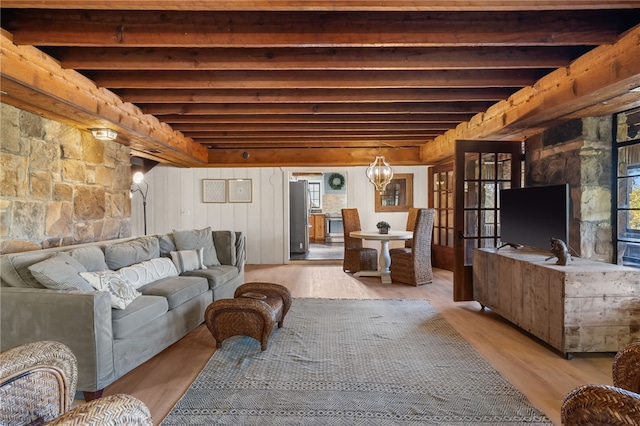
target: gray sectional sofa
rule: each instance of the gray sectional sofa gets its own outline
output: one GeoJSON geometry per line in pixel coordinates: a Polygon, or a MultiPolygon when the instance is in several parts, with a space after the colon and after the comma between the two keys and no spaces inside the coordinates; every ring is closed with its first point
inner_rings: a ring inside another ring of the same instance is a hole
{"type": "Polygon", "coordinates": [[[205,309],[214,300],[233,297],[235,289],[244,282],[245,238],[242,232],[204,230],[184,230],[166,234],[99,242],[19,253],[0,255],[0,350],[5,350],[25,343],[46,340],[58,341],[68,346],[78,358],[79,375],[77,389],[83,392],[86,400],[100,396],[105,387],[180,339],[203,322],[205,309]]]}

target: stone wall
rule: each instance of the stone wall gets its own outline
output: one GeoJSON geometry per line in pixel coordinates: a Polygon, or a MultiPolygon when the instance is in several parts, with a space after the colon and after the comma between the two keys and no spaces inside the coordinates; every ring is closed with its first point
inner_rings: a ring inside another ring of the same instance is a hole
{"type": "Polygon", "coordinates": [[[0,105],[0,252],[5,253],[68,245],[130,236],[130,155],[129,148],[116,142],[95,140],[90,134],[64,124],[41,117],[5,104],[0,105]]]}
{"type": "Polygon", "coordinates": [[[568,183],[570,187],[571,202],[570,227],[570,238],[569,245],[579,257],[608,262],[613,262],[612,221],[611,215],[612,131],[612,116],[601,117],[578,119],[550,129],[526,140],[526,167],[525,186],[536,186],[568,183]]]}

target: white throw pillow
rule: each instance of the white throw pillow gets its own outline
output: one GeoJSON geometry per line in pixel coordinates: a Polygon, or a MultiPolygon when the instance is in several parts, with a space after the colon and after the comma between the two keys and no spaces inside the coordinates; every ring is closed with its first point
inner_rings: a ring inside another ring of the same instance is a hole
{"type": "Polygon", "coordinates": [[[81,272],[80,275],[92,285],[96,290],[109,292],[111,296],[111,307],[117,309],[124,309],[134,300],[141,295],[127,280],[122,274],[117,271],[105,270],[94,272],[81,272]]]}
{"type": "Polygon", "coordinates": [[[203,261],[203,248],[197,248],[199,249],[174,251],[170,252],[170,255],[179,273],[202,269],[207,269],[203,261]]]}
{"type": "Polygon", "coordinates": [[[122,268],[118,270],[127,280],[136,289],[142,286],[166,277],[177,276],[178,272],[172,260],[168,258],[156,258],[153,259],[122,268]]]}

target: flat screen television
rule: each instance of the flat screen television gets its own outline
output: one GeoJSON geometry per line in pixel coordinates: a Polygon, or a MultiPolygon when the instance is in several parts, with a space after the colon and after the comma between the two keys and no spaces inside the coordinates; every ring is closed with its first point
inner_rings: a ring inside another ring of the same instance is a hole
{"type": "Polygon", "coordinates": [[[569,245],[569,223],[570,201],[568,184],[560,185],[543,186],[501,190],[499,194],[500,200],[500,238],[503,245],[518,246],[526,246],[550,251],[550,237],[560,239],[569,245]]]}

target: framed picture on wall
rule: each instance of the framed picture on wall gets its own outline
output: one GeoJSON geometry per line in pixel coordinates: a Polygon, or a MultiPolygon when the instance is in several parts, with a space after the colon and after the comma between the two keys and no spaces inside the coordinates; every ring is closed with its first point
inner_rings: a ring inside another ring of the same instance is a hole
{"type": "Polygon", "coordinates": [[[231,203],[252,203],[252,179],[228,179],[228,201],[231,203]]]}
{"type": "Polygon", "coordinates": [[[223,179],[202,179],[202,199],[203,203],[226,203],[226,181],[223,179]]]}

